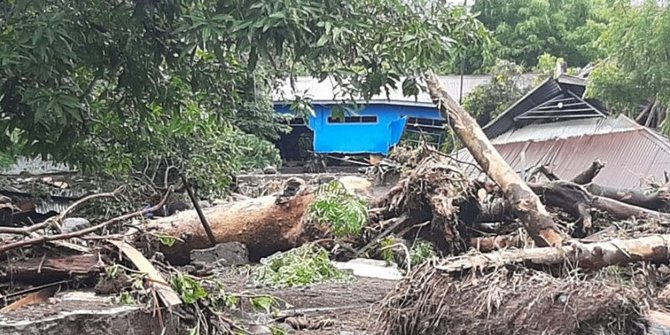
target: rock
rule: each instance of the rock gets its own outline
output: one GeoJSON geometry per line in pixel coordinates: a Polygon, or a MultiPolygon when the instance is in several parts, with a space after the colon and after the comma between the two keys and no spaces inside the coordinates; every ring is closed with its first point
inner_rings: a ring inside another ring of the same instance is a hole
{"type": "Polygon", "coordinates": [[[341,270],[350,271],[356,276],[374,278],[388,280],[399,280],[403,278],[402,273],[398,270],[396,266],[389,266],[385,261],[366,259],[359,258],[346,262],[332,262],[335,267],[341,270]]]}
{"type": "Polygon", "coordinates": [[[277,174],[278,172],[276,168],[272,166],[268,166],[263,169],[263,174],[277,174]]]}
{"type": "Polygon", "coordinates": [[[191,250],[190,255],[191,263],[195,264],[196,263],[215,264],[222,266],[243,265],[249,263],[247,247],[243,244],[238,242],[225,242],[227,243],[222,243],[210,248],[191,250]]]}
{"type": "Polygon", "coordinates": [[[204,208],[208,208],[212,206],[212,205],[209,201],[205,200],[202,200],[198,202],[200,207],[204,209],[204,208]]]}
{"type": "Polygon", "coordinates": [[[253,325],[249,327],[248,332],[249,334],[258,335],[272,335],[272,331],[269,327],[261,325],[253,325]]]}
{"type": "Polygon", "coordinates": [[[83,218],[74,217],[72,218],[67,218],[63,219],[61,226],[63,233],[69,233],[77,231],[91,226],[91,222],[87,219],[83,218]]]}

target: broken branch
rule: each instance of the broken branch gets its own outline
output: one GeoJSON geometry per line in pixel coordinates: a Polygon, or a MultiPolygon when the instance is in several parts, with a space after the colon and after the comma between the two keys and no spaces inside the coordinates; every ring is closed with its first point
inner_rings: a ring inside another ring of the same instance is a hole
{"type": "Polygon", "coordinates": [[[149,208],[120,216],[94,226],[70,233],[51,235],[45,235],[35,238],[22,240],[17,242],[0,245],[0,252],[5,252],[22,247],[41,244],[46,242],[73,238],[82,236],[96,231],[112,224],[135,217],[144,215],[144,214],[155,211],[163,207],[166,201],[172,193],[173,188],[170,187],[159,203],[149,208]]]}

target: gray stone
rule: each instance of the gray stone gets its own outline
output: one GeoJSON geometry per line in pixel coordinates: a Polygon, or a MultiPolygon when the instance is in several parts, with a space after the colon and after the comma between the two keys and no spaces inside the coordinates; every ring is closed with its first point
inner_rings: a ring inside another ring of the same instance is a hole
{"type": "Polygon", "coordinates": [[[247,247],[243,244],[238,242],[228,242],[226,243],[222,243],[210,248],[204,249],[196,249],[191,251],[190,255],[191,263],[217,264],[219,266],[243,265],[249,263],[247,247]]]}
{"type": "Polygon", "coordinates": [[[67,218],[63,219],[61,226],[63,233],[69,233],[74,232],[91,226],[91,222],[88,219],[76,217],[71,218],[67,218]]]}
{"type": "Polygon", "coordinates": [[[249,334],[258,335],[272,335],[272,331],[269,327],[261,325],[253,325],[249,327],[248,332],[249,334]]]}

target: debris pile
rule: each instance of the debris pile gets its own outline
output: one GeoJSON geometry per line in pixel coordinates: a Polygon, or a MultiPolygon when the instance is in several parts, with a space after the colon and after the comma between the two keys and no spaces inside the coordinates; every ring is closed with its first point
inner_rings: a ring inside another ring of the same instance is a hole
{"type": "MultiPolygon", "coordinates": [[[[165,310],[182,309],[183,322],[205,334],[232,333],[250,329],[235,319],[242,297],[265,312],[265,321],[252,323],[261,328],[299,315],[268,319],[278,308],[275,300],[234,293],[207,277],[217,268],[227,268],[249,262],[262,262],[250,271],[249,285],[287,288],[322,283],[345,283],[349,276],[340,269],[353,270],[354,275],[378,270],[386,278],[397,278],[402,270],[406,276],[374,311],[377,320],[371,328],[385,334],[601,334],[642,334],[663,322],[663,308],[670,300],[668,261],[670,257],[670,185],[653,185],[652,190],[622,190],[592,183],[605,163],[594,158],[594,163],[576,176],[557,176],[546,166],[534,167],[524,173],[525,181],[506,164],[470,117],[434,83],[430,90],[453,129],[478,162],[479,176],[464,172],[465,164],[424,144],[414,150],[396,149],[395,162],[385,161],[387,168],[369,169],[367,174],[378,186],[359,176],[271,174],[238,178],[237,191],[242,193],[203,209],[185,179],[164,177],[163,187],[157,187],[152,178],[141,183],[154,191],[151,196],[135,187],[98,191],[73,200],[62,210],[38,222],[13,221],[0,228],[4,258],[0,265],[0,278],[7,311],[44,302],[59,287],[94,287],[97,293],[118,295],[118,301],[148,303],[160,318],[165,310]],[[126,212],[79,217],[85,221],[68,217],[76,209],[97,200],[117,198],[129,208],[126,212]],[[166,211],[176,189],[185,190],[196,210],[166,211]],[[397,264],[385,269],[360,259],[369,258],[397,264]],[[386,173],[399,174],[397,182],[389,186],[386,173]]],[[[12,215],[19,206],[9,197],[0,202],[12,215]]],[[[331,321],[314,327],[304,319],[294,328],[319,328],[332,326],[331,321]]]]}

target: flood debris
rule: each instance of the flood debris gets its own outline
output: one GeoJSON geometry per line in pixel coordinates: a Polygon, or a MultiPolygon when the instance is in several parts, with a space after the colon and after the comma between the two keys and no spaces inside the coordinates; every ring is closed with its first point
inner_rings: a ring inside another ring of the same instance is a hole
{"type": "Polygon", "coordinates": [[[493,272],[482,275],[474,274],[462,279],[452,277],[449,273],[438,270],[431,264],[426,264],[401,283],[382,303],[376,323],[380,334],[645,334],[646,324],[644,315],[647,308],[643,292],[633,287],[606,280],[594,280],[569,277],[556,277],[542,271],[523,268],[510,269],[502,266],[493,272]]]}
{"type": "MultiPolygon", "coordinates": [[[[271,329],[281,322],[302,330],[337,327],[331,320],[322,323],[296,315],[275,315],[290,304],[266,292],[254,295],[246,290],[279,293],[298,287],[346,287],[361,279],[394,281],[397,286],[372,310],[368,333],[399,334],[640,334],[661,327],[670,316],[662,312],[670,297],[670,254],[670,220],[667,185],[650,185],[650,189],[615,189],[592,182],[607,163],[597,159],[576,176],[558,176],[546,166],[532,167],[519,176],[495,151],[476,124],[435,80],[428,82],[434,99],[465,147],[473,154],[483,175],[466,174],[465,163],[423,143],[413,149],[399,148],[379,165],[357,175],[283,175],[279,172],[240,178],[231,195],[197,211],[180,205],[176,190],[187,191],[187,179],[180,185],[130,184],[97,193],[85,192],[70,200],[57,211],[28,224],[17,216],[39,218],[25,203],[24,193],[3,195],[0,204],[5,224],[0,226],[1,250],[6,256],[0,263],[0,281],[4,300],[3,313],[13,313],[48,304],[68,290],[91,289],[100,295],[112,295],[117,303],[145,306],[163,328],[177,314],[181,325],[204,334],[227,334],[271,329]],[[219,279],[230,271],[248,274],[232,283],[238,292],[231,291],[219,279]],[[124,206],[89,215],[91,204],[120,203],[124,206]]],[[[330,300],[330,306],[302,306],[347,309],[330,300]]],[[[379,299],[365,301],[366,308],[379,299]]],[[[200,203],[192,191],[193,204],[200,203]]]]}

